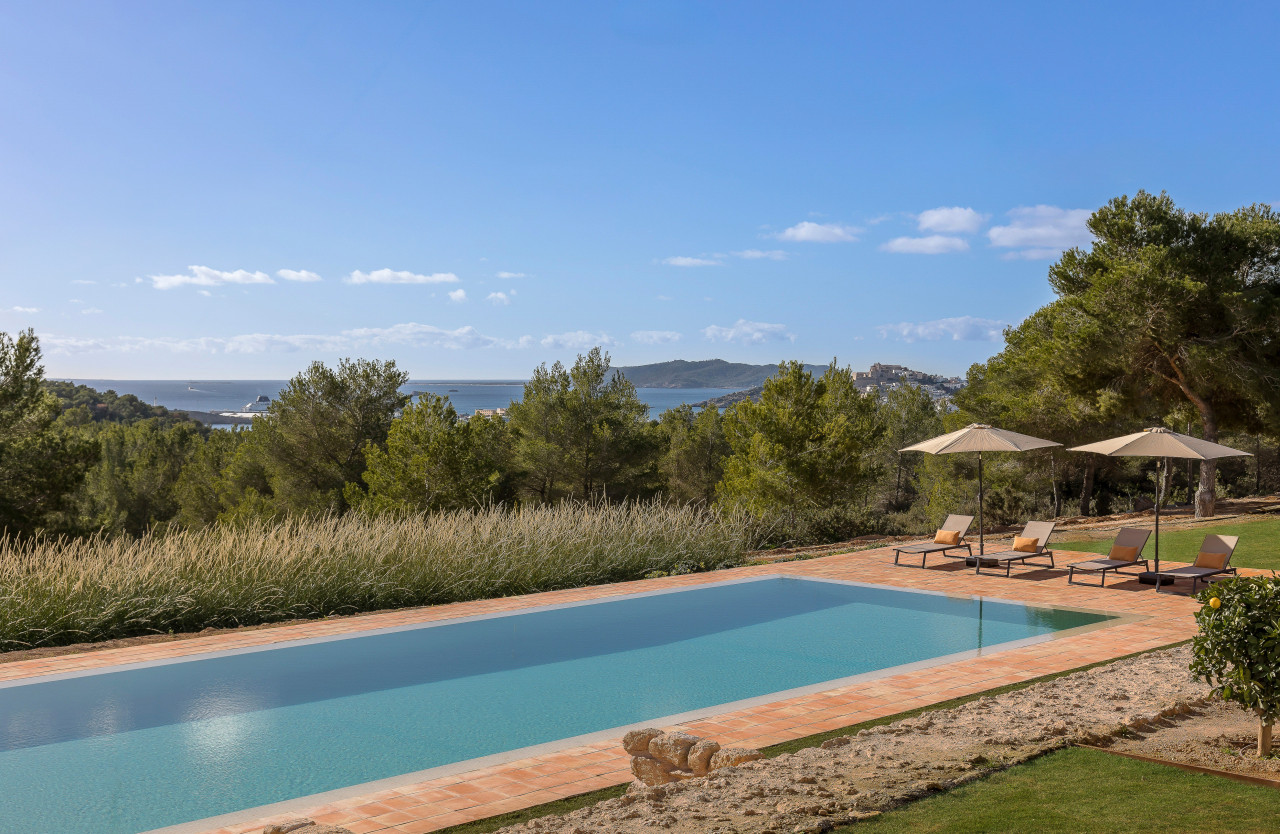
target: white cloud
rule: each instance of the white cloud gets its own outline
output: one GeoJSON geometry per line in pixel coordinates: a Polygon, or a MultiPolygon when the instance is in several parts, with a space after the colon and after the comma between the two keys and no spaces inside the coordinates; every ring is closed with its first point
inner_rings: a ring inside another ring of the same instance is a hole
{"type": "Polygon", "coordinates": [[[40,308],[34,307],[14,306],[8,309],[9,311],[17,313],[36,313],[40,312],[40,308]]]}
{"type": "Polygon", "coordinates": [[[712,325],[703,329],[704,338],[712,341],[733,342],[746,345],[786,340],[794,342],[796,338],[783,324],[756,322],[739,319],[733,326],[725,327],[712,325]]]}
{"type": "Polygon", "coordinates": [[[93,280],[79,279],[71,280],[71,284],[76,285],[93,285],[97,283],[97,282],[93,280]]]}
{"type": "Polygon", "coordinates": [[[1002,260],[1051,260],[1055,259],[1062,254],[1063,250],[1059,248],[1031,248],[1027,249],[1017,250],[1007,252],[1001,255],[1002,260]]]}
{"type": "Polygon", "coordinates": [[[707,258],[679,256],[664,258],[661,263],[671,266],[684,267],[717,266],[722,265],[721,261],[707,258]]]}
{"type": "Polygon", "coordinates": [[[678,341],[683,337],[680,333],[672,331],[644,330],[632,332],[630,335],[633,341],[643,344],[648,344],[652,345],[661,344],[671,344],[678,341]]]}
{"type": "Polygon", "coordinates": [[[733,255],[740,258],[751,260],[767,259],[780,261],[787,259],[787,253],[782,250],[769,250],[749,249],[730,253],[733,255]]]}
{"type": "Polygon", "coordinates": [[[976,233],[989,216],[977,212],[974,208],[958,207],[941,207],[924,211],[917,216],[918,228],[922,231],[930,231],[948,234],[969,234],[976,233]]]}
{"type": "Polygon", "coordinates": [[[465,290],[461,288],[447,292],[448,298],[453,302],[461,303],[466,301],[467,296],[465,290]]]}
{"type": "Polygon", "coordinates": [[[395,271],[388,269],[380,269],[369,273],[358,271],[352,272],[345,281],[351,284],[366,284],[370,283],[387,284],[423,284],[456,283],[460,280],[454,273],[447,273],[419,274],[406,271],[395,271]]]}
{"type": "Polygon", "coordinates": [[[208,290],[202,289],[197,291],[198,294],[204,297],[212,297],[212,292],[208,290]]]}
{"type": "Polygon", "coordinates": [[[778,239],[797,242],[818,242],[822,243],[845,242],[852,242],[857,240],[857,235],[863,230],[857,227],[833,223],[822,224],[809,221],[803,221],[791,227],[776,235],[778,239]]]}
{"type": "Polygon", "coordinates": [[[673,301],[672,297],[665,295],[659,295],[655,298],[660,301],[666,302],[673,301]]]}
{"type": "Polygon", "coordinates": [[[167,290],[186,285],[201,286],[218,286],[228,284],[274,284],[273,279],[265,273],[258,271],[251,272],[246,270],[222,271],[202,266],[193,265],[188,267],[189,273],[166,275],[152,275],[148,277],[155,289],[167,290]]]}
{"type": "Polygon", "coordinates": [[[413,323],[404,323],[385,328],[368,328],[343,331],[342,336],[356,342],[357,346],[364,344],[380,345],[391,344],[425,347],[442,347],[452,349],[466,349],[503,347],[508,348],[516,346],[512,341],[480,334],[473,326],[465,326],[452,330],[447,330],[428,325],[413,323]]]}
{"type": "Polygon", "coordinates": [[[1000,341],[1003,337],[1002,332],[1007,323],[1001,321],[967,316],[921,322],[905,322],[894,324],[882,325],[877,328],[882,338],[891,338],[907,342],[948,340],[957,341],[1000,341]]]}
{"type": "Polygon", "coordinates": [[[987,231],[992,246],[1016,250],[1005,255],[1006,258],[1032,259],[1054,258],[1063,250],[1078,246],[1086,246],[1093,240],[1086,224],[1092,212],[1087,209],[1065,209],[1044,204],[1030,207],[1018,207],[1008,212],[1010,224],[1002,226],[994,226],[987,231]]]}
{"type": "Polygon", "coordinates": [[[617,344],[616,340],[604,333],[597,334],[580,330],[557,334],[549,335],[543,338],[540,343],[543,347],[567,350],[582,350],[597,346],[605,347],[617,344]]]}
{"type": "Polygon", "coordinates": [[[529,277],[526,273],[516,272],[501,271],[495,274],[499,279],[516,279],[529,277]]]}
{"type": "Polygon", "coordinates": [[[80,311],[82,315],[94,315],[103,313],[103,310],[95,307],[87,307],[80,311]]]}
{"type": "Polygon", "coordinates": [[[321,276],[316,273],[306,270],[281,269],[276,272],[276,276],[288,281],[301,282],[318,282],[322,281],[321,276]]]}
{"type": "Polygon", "coordinates": [[[487,295],[486,300],[497,306],[507,306],[511,303],[509,294],[502,292],[492,292],[487,295]]]}
{"type": "Polygon", "coordinates": [[[72,354],[103,352],[125,353],[151,351],[245,354],[306,351],[336,354],[387,345],[454,349],[513,348],[527,344],[528,336],[518,342],[485,335],[468,326],[450,330],[417,323],[402,323],[383,328],[364,328],[345,330],[335,334],[244,334],[227,337],[196,337],[183,339],[167,337],[119,337],[107,339],[41,334],[41,344],[49,353],[72,354]]]}
{"type": "Polygon", "coordinates": [[[896,253],[923,254],[941,254],[968,250],[969,246],[966,241],[958,237],[939,235],[932,235],[923,237],[897,237],[879,246],[881,250],[896,253]]]}

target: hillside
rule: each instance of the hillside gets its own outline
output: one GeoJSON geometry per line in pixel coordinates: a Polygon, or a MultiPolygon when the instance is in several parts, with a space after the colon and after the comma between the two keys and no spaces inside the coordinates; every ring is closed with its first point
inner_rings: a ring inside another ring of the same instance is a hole
{"type": "MultiPolygon", "coordinates": [[[[741,389],[752,388],[760,385],[778,369],[776,364],[755,365],[729,362],[719,359],[696,361],[680,360],[637,366],[617,368],[636,386],[651,388],[718,388],[741,389]]],[[[805,366],[812,372],[821,373],[826,366],[805,366]]]]}

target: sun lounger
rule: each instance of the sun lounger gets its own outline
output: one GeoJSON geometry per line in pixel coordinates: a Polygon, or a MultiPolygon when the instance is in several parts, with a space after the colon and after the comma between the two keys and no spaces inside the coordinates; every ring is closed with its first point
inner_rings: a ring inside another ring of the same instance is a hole
{"type": "Polygon", "coordinates": [[[1074,572],[1095,573],[1100,575],[1099,587],[1105,586],[1105,578],[1108,571],[1123,575],[1122,569],[1140,566],[1146,569],[1149,560],[1140,558],[1143,550],[1150,536],[1150,530],[1134,528],[1122,528],[1117,534],[1107,557],[1071,565],[1068,580],[1069,584],[1093,584],[1074,581],[1074,572]]]}
{"type": "MultiPolygon", "coordinates": [[[[971,545],[964,539],[973,521],[974,516],[954,515],[948,516],[938,533],[953,532],[958,534],[955,543],[939,543],[936,539],[940,536],[935,536],[935,540],[909,544],[894,548],[895,565],[900,565],[899,559],[902,554],[921,555],[921,568],[925,567],[925,561],[928,554],[938,554],[952,558],[966,558],[967,556],[950,556],[949,551],[963,548],[968,556],[972,554],[971,545]]],[[[914,565],[903,565],[913,567],[914,565]]]]}
{"type": "Polygon", "coordinates": [[[1185,567],[1161,570],[1156,579],[1156,591],[1160,592],[1161,578],[1169,576],[1192,579],[1192,591],[1194,595],[1198,581],[1208,583],[1210,577],[1236,573],[1236,569],[1228,565],[1238,542],[1239,537],[1210,534],[1205,537],[1194,565],[1185,567]]]}
{"type": "Polygon", "coordinates": [[[1048,541],[1056,526],[1054,522],[1028,522],[1020,536],[1015,537],[1015,544],[1009,549],[975,556],[975,573],[981,573],[984,567],[1004,568],[1005,576],[1009,576],[1012,564],[1019,563],[1045,567],[1054,567],[1053,552],[1047,548],[1048,541]],[[1035,543],[1026,545],[1026,549],[1019,549],[1018,538],[1035,543]],[[1028,561],[1043,556],[1048,556],[1048,564],[1028,561]]]}

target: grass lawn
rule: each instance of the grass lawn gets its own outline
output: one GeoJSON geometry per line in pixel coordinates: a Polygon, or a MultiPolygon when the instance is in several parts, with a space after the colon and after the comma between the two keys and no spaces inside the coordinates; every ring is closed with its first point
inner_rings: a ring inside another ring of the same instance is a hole
{"type": "MultiPolygon", "coordinates": [[[[1188,529],[1162,529],[1160,539],[1162,559],[1181,562],[1193,562],[1205,535],[1210,533],[1241,536],[1232,560],[1233,566],[1276,570],[1280,570],[1280,519],[1267,519],[1253,520],[1231,519],[1220,524],[1202,523],[1188,529]]],[[[1054,541],[1054,549],[1101,553],[1109,551],[1112,539],[1102,540],[1054,541]]],[[[1145,558],[1154,558],[1154,537],[1148,541],[1143,554],[1145,558]]],[[[1132,526],[1151,526],[1149,522],[1132,526]]]]}
{"type": "Polygon", "coordinates": [[[939,795],[926,798],[872,820],[836,830],[850,834],[896,834],[1032,832],[1039,834],[1155,834],[1159,832],[1275,832],[1280,814],[1280,791],[1078,748],[1060,751],[939,795]]]}

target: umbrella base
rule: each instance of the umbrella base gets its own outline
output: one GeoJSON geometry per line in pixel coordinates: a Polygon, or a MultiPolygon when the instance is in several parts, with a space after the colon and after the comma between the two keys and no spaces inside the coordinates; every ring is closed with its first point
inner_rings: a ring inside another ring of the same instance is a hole
{"type": "Polygon", "coordinates": [[[1142,584],[1146,584],[1153,585],[1157,584],[1157,577],[1159,577],[1159,583],[1161,586],[1174,584],[1177,578],[1175,575],[1150,571],[1146,571],[1136,575],[1138,580],[1142,584]]]}

